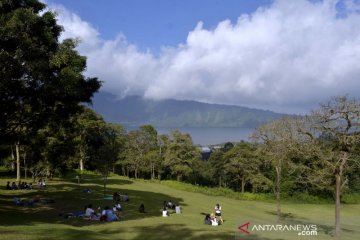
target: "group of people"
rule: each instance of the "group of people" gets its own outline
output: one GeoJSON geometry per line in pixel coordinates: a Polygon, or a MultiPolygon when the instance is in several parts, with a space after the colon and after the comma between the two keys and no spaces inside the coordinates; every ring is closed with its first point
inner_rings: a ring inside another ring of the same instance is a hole
{"type": "MultiPolygon", "coordinates": [[[[118,192],[114,192],[112,198],[114,202],[113,207],[105,206],[103,210],[101,212],[101,207],[98,207],[97,212],[94,210],[92,204],[85,206],[85,213],[79,214],[73,214],[69,217],[73,216],[78,217],[85,217],[91,220],[93,220],[108,221],[108,222],[120,220],[120,212],[122,211],[121,200],[121,198],[123,202],[127,202],[130,200],[126,192],[122,197],[118,192]]],[[[70,214],[66,214],[67,217],[70,214]]]]}
{"type": "Polygon", "coordinates": [[[9,181],[8,181],[6,185],[6,189],[9,190],[31,190],[32,188],[32,183],[23,182],[19,182],[18,186],[15,182],[11,182],[13,183],[11,185],[9,181]]]}
{"type": "Polygon", "coordinates": [[[181,213],[181,209],[179,205],[180,204],[173,204],[171,200],[167,201],[164,201],[162,212],[162,216],[164,217],[168,217],[170,214],[169,215],[169,210],[175,211],[176,214],[180,214],[181,213]]]}
{"type": "MultiPolygon", "coordinates": [[[[20,182],[17,184],[14,182],[13,181],[10,185],[10,181],[7,181],[6,188],[8,190],[32,190],[33,188],[33,187],[32,183],[22,182],[20,182]]],[[[44,179],[39,179],[38,184],[38,189],[45,189],[46,187],[46,180],[44,179]]]]}
{"type": "Polygon", "coordinates": [[[207,214],[206,215],[204,221],[205,224],[208,225],[216,226],[221,225],[225,222],[224,221],[222,217],[222,212],[220,204],[216,204],[214,208],[215,213],[207,214]]]}
{"type": "Polygon", "coordinates": [[[85,207],[85,212],[83,216],[91,220],[110,221],[108,222],[120,220],[119,219],[119,216],[110,208],[107,205],[101,212],[101,210],[100,206],[98,209],[99,211],[100,212],[96,213],[92,206],[92,204],[90,204],[85,207]]]}
{"type": "MultiPolygon", "coordinates": [[[[114,206],[111,208],[107,206],[101,211],[101,207],[98,207],[98,213],[96,213],[91,204],[87,205],[85,208],[85,212],[77,215],[86,217],[92,220],[108,221],[110,222],[119,220],[120,216],[120,211],[122,211],[122,207],[120,203],[122,198],[122,202],[128,202],[130,197],[125,193],[122,197],[117,191],[113,195],[114,206]]],[[[214,213],[206,214],[204,221],[205,224],[215,226],[221,225],[225,222],[222,218],[222,210],[220,204],[217,203],[214,208],[214,213]]],[[[169,212],[171,210],[177,214],[181,214],[181,209],[179,204],[175,204],[170,200],[168,201],[164,201],[162,211],[162,216],[167,217],[170,215],[169,212]]],[[[32,190],[32,183],[20,182],[17,186],[14,181],[11,185],[8,180],[6,187],[7,190],[14,190],[23,189],[32,190]]],[[[28,202],[23,201],[15,196],[14,203],[18,205],[22,205],[26,204],[31,205],[36,201],[31,200],[28,202]]],[[[41,179],[38,182],[39,189],[43,189],[46,188],[46,181],[41,179]]],[[[140,204],[139,211],[141,213],[145,213],[145,207],[143,203],[140,204]]]]}

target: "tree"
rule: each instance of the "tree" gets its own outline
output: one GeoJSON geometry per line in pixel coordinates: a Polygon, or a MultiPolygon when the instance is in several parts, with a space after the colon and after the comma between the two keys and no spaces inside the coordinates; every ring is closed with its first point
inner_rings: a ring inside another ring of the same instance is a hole
{"type": "MultiPolygon", "coordinates": [[[[36,0],[0,0],[0,60],[1,64],[0,73],[0,133],[2,142],[15,142],[18,150],[23,137],[37,131],[50,121],[61,121],[80,110],[79,103],[84,102],[90,102],[93,95],[100,87],[100,82],[95,78],[85,78],[82,74],[86,67],[86,58],[79,55],[75,49],[76,43],[72,40],[65,40],[60,44],[58,40],[63,27],[56,24],[55,14],[44,10],[46,6],[36,0]]],[[[17,154],[18,180],[20,181],[19,171],[20,167],[19,154],[17,154]]]]}
{"type": "Polygon", "coordinates": [[[155,165],[158,174],[158,178],[159,180],[161,179],[161,175],[164,171],[164,166],[165,154],[169,145],[169,136],[166,134],[162,134],[158,136],[158,143],[157,141],[158,149],[158,161],[156,165],[156,167],[155,165]]]}
{"type": "Polygon", "coordinates": [[[121,153],[121,151],[124,151],[125,137],[125,130],[122,125],[110,123],[106,123],[107,141],[108,146],[108,150],[111,154],[111,158],[112,172],[115,173],[115,166],[119,157],[121,153]]]}
{"type": "Polygon", "coordinates": [[[340,237],[341,224],[340,223],[341,196],[344,189],[348,182],[348,178],[346,175],[350,162],[354,162],[359,163],[356,149],[360,141],[360,103],[354,99],[350,99],[346,96],[333,97],[327,104],[321,104],[320,108],[312,112],[307,119],[307,130],[303,130],[303,133],[309,136],[309,141],[318,157],[314,163],[319,165],[315,176],[317,180],[328,186],[334,185],[335,205],[335,236],[340,237]]]}
{"type": "Polygon", "coordinates": [[[77,153],[78,165],[79,170],[82,171],[85,169],[85,165],[88,160],[92,155],[94,151],[94,149],[98,148],[101,141],[102,134],[104,130],[105,122],[101,116],[96,113],[92,110],[84,106],[83,105],[82,111],[73,117],[74,131],[76,135],[75,139],[75,143],[77,147],[78,151],[77,153]]]}
{"type": "Polygon", "coordinates": [[[240,184],[241,184],[241,192],[244,193],[245,191],[245,184],[248,183],[252,185],[254,189],[263,188],[265,186],[269,186],[269,180],[260,171],[262,163],[257,153],[257,148],[249,143],[241,142],[233,147],[224,155],[225,163],[225,168],[229,174],[232,174],[232,179],[240,184]]]}
{"type": "Polygon", "coordinates": [[[128,166],[134,173],[135,178],[138,178],[138,174],[140,170],[145,168],[149,163],[150,169],[151,177],[154,177],[155,173],[155,165],[156,159],[154,159],[155,155],[156,155],[154,151],[156,150],[157,142],[157,132],[153,126],[149,125],[143,125],[137,130],[129,132],[126,143],[126,162],[128,166]]]}
{"type": "Polygon", "coordinates": [[[155,165],[160,162],[159,161],[159,157],[157,153],[157,150],[158,138],[156,129],[153,126],[149,125],[144,125],[139,128],[144,136],[144,141],[145,141],[144,145],[145,149],[145,154],[144,158],[145,166],[150,166],[150,171],[151,179],[155,179],[155,165]]]}
{"type": "Polygon", "coordinates": [[[114,164],[118,156],[120,148],[120,144],[119,137],[123,133],[123,129],[118,125],[111,124],[105,123],[100,127],[99,136],[99,145],[93,155],[92,159],[97,171],[102,175],[103,179],[103,184],[104,188],[103,194],[106,195],[106,191],[107,181],[108,177],[113,169],[114,164]]]}
{"type": "Polygon", "coordinates": [[[280,221],[282,216],[281,211],[281,186],[284,168],[290,162],[291,158],[290,156],[295,152],[301,152],[301,146],[299,143],[302,135],[298,131],[298,120],[294,118],[284,118],[262,125],[256,129],[253,135],[253,139],[261,143],[262,144],[260,148],[265,157],[270,161],[275,169],[275,186],[274,191],[276,196],[278,221],[280,221]]]}
{"type": "Polygon", "coordinates": [[[165,160],[164,164],[170,169],[172,175],[176,175],[177,181],[181,181],[184,177],[188,176],[193,172],[192,168],[193,162],[200,158],[200,151],[193,145],[191,137],[189,134],[183,134],[178,131],[172,131],[170,135],[168,148],[165,154],[165,160]]]}

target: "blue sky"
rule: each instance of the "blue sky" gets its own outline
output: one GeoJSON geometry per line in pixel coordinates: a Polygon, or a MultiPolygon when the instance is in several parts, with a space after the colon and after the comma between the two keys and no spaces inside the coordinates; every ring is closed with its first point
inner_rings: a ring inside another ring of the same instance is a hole
{"type": "Polygon", "coordinates": [[[86,75],[99,77],[104,83],[102,90],[110,92],[120,97],[131,95],[138,95],[153,99],[175,98],[215,103],[238,105],[289,113],[306,113],[331,97],[345,94],[359,98],[360,77],[360,0],[257,0],[112,0],[46,0],[49,8],[58,13],[58,21],[64,28],[62,39],[70,37],[81,39],[77,50],[88,58],[86,75]]]}
{"type": "Polygon", "coordinates": [[[236,21],[240,14],[253,12],[260,6],[264,6],[268,5],[273,1],[269,0],[189,0],[108,0],[104,1],[96,0],[57,0],[48,2],[51,3],[61,4],[71,11],[77,14],[84,20],[92,24],[99,32],[104,39],[114,39],[119,32],[123,33],[129,41],[143,49],[150,49],[157,51],[163,46],[173,46],[185,42],[188,32],[195,27],[199,20],[203,22],[205,28],[214,28],[221,21],[228,19],[232,21],[236,21]]]}

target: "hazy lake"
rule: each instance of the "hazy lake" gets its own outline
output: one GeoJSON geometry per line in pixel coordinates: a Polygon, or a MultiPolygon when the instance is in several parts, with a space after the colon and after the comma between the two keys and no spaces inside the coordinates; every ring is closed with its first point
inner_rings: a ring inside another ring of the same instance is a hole
{"type": "Polygon", "coordinates": [[[205,127],[203,128],[187,127],[182,128],[157,128],[158,134],[168,134],[172,130],[176,129],[183,133],[189,133],[192,137],[194,144],[206,145],[222,143],[227,142],[238,142],[242,140],[249,141],[249,137],[254,130],[255,129],[243,128],[209,128],[205,127]]]}

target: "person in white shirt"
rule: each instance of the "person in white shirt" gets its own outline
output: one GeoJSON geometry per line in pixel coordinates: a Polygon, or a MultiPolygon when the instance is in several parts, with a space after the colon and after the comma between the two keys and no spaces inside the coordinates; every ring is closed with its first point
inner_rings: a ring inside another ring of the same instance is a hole
{"type": "Polygon", "coordinates": [[[211,225],[214,226],[218,226],[219,225],[217,220],[215,216],[213,215],[215,214],[211,214],[210,218],[211,222],[211,225]]]}
{"type": "Polygon", "coordinates": [[[180,204],[176,204],[175,209],[176,214],[180,214],[181,213],[181,209],[179,205],[180,204]]]}
{"type": "Polygon", "coordinates": [[[118,202],[114,205],[113,210],[114,211],[121,211],[122,209],[122,208],[119,202],[118,202]]]}
{"type": "Polygon", "coordinates": [[[164,217],[168,217],[169,215],[167,210],[164,206],[162,213],[163,218],[164,217]]]}
{"type": "Polygon", "coordinates": [[[215,208],[215,216],[221,216],[221,206],[218,204],[216,204],[214,210],[215,208]]]}
{"type": "Polygon", "coordinates": [[[85,216],[91,218],[94,214],[95,216],[95,212],[92,208],[92,204],[89,204],[85,211],[85,216]]]}

